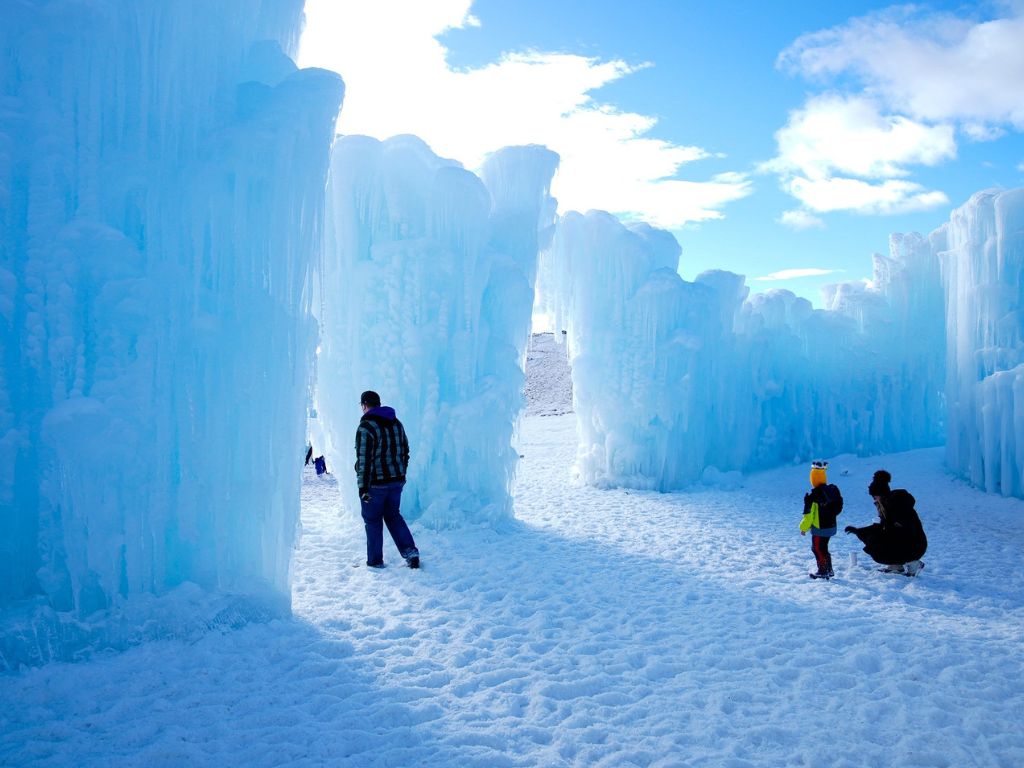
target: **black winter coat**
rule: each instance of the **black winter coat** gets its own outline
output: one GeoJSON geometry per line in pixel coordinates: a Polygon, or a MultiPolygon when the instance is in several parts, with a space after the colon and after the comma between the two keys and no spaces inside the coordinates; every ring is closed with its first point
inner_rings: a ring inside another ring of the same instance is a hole
{"type": "Polygon", "coordinates": [[[804,515],[812,514],[812,504],[817,503],[818,507],[817,520],[810,520],[811,530],[827,530],[836,528],[836,518],[843,510],[843,499],[839,488],[833,484],[824,484],[815,487],[804,496],[804,515]]]}
{"type": "Polygon", "coordinates": [[[851,528],[849,532],[855,533],[864,545],[864,551],[877,562],[884,565],[901,564],[919,559],[924,555],[927,549],[927,540],[919,517],[915,509],[915,498],[904,489],[897,489],[881,499],[883,510],[880,514],[881,522],[860,528],[851,528]]]}

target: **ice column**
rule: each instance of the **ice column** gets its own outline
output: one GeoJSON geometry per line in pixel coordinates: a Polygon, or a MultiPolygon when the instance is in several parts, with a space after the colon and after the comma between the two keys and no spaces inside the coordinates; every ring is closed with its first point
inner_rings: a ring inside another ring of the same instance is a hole
{"type": "Polygon", "coordinates": [[[606,212],[592,211],[584,215],[572,211],[560,219],[551,249],[542,260],[543,277],[539,292],[540,309],[552,315],[556,329],[565,329],[574,378],[574,407],[578,417],[580,440],[577,464],[584,481],[600,486],[615,485],[667,489],[702,462],[702,456],[692,457],[674,449],[683,443],[682,435],[703,425],[688,421],[692,380],[686,379],[687,367],[696,365],[710,327],[700,315],[712,300],[705,290],[683,282],[676,272],[680,250],[675,238],[645,225],[628,228],[606,212]]]}
{"type": "MultiPolygon", "coordinates": [[[[336,74],[297,70],[289,57],[301,26],[301,0],[226,0],[219,2],[140,0],[30,0],[0,5],[0,467],[0,611],[36,606],[32,621],[46,621],[47,610],[86,615],[190,582],[206,590],[287,600],[289,559],[297,519],[305,402],[315,331],[311,313],[313,256],[319,246],[329,150],[343,86],[336,74]]],[[[67,655],[67,627],[56,646],[28,652],[16,633],[4,633],[7,662],[67,655]]]]}
{"type": "Polygon", "coordinates": [[[479,176],[437,156],[417,137],[401,136],[382,142],[356,135],[339,140],[334,149],[326,226],[320,314],[322,339],[318,367],[318,416],[327,436],[327,458],[340,478],[346,499],[355,507],[354,434],[360,415],[359,392],[371,388],[396,410],[409,435],[412,455],[403,508],[408,517],[438,526],[500,521],[511,517],[511,481],[518,456],[512,447],[512,432],[523,402],[523,361],[529,330],[539,244],[550,234],[554,206],[547,190],[559,158],[542,147],[509,147],[490,157],[479,176]]]}
{"type": "Polygon", "coordinates": [[[949,222],[933,234],[934,245],[942,259],[947,305],[947,388],[948,414],[946,452],[948,465],[984,490],[1024,498],[1024,188],[1008,191],[989,190],[977,193],[966,204],[954,211],[949,222]]]}
{"type": "Polygon", "coordinates": [[[774,460],[763,454],[747,466],[763,466],[816,454],[826,456],[849,451],[863,455],[937,445],[942,443],[944,359],[943,300],[938,265],[927,240],[916,234],[891,236],[889,256],[874,255],[872,281],[835,284],[824,291],[824,311],[802,312],[799,320],[775,331],[748,326],[738,329],[749,352],[762,360],[767,353],[788,362],[769,376],[775,395],[765,391],[763,401],[755,378],[755,401],[762,410],[758,441],[770,435],[774,460]],[[771,402],[773,412],[770,418],[763,409],[771,402]]]}
{"type": "Polygon", "coordinates": [[[892,237],[889,257],[876,256],[873,282],[832,285],[826,296],[827,309],[818,311],[786,290],[749,296],[743,276],[712,270],[687,283],[675,272],[680,250],[672,235],[638,224],[626,226],[604,212],[568,213],[558,223],[552,248],[542,256],[538,306],[567,331],[580,435],[578,469],[586,483],[667,490],[701,479],[717,482],[723,472],[762,468],[821,455],[902,450],[941,442],[943,357],[942,296],[937,263],[928,242],[916,235],[892,237]]]}

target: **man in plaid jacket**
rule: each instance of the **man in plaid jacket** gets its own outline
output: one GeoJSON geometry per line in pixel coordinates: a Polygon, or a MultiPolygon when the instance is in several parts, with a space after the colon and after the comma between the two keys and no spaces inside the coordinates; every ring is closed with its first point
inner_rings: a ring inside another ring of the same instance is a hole
{"type": "Polygon", "coordinates": [[[355,467],[367,542],[367,567],[384,568],[383,551],[383,526],[386,525],[399,552],[410,568],[420,568],[419,553],[411,533],[400,511],[400,502],[409,460],[409,444],[404,428],[391,407],[382,406],[379,394],[373,391],[365,391],[361,396],[362,416],[355,437],[356,459],[355,467]]]}

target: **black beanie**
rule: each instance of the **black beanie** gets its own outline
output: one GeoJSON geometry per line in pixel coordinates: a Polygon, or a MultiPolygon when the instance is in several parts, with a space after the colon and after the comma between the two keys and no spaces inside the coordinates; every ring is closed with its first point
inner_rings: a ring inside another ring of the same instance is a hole
{"type": "Polygon", "coordinates": [[[879,470],[874,473],[872,481],[868,488],[869,495],[874,496],[886,496],[891,492],[889,484],[891,480],[891,474],[884,470],[879,470]]]}
{"type": "Polygon", "coordinates": [[[378,393],[374,391],[364,391],[361,395],[360,404],[370,407],[379,407],[381,404],[381,399],[378,393]]]}

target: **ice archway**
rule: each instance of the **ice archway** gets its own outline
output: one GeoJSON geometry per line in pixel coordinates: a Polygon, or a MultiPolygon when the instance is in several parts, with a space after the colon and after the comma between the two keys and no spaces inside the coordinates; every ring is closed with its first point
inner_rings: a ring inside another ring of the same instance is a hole
{"type": "Polygon", "coordinates": [[[465,522],[498,522],[512,517],[511,483],[518,457],[512,445],[513,431],[523,405],[524,361],[529,338],[538,252],[551,236],[555,205],[548,188],[558,163],[558,155],[540,146],[509,147],[492,154],[477,176],[453,162],[437,157],[418,137],[402,136],[383,141],[356,136],[341,138],[335,145],[328,199],[319,316],[321,327],[321,352],[318,359],[317,415],[325,434],[329,464],[337,466],[345,498],[355,503],[352,438],[360,415],[357,405],[362,389],[375,389],[396,410],[406,427],[413,449],[404,507],[408,516],[442,528],[465,522]]]}

